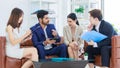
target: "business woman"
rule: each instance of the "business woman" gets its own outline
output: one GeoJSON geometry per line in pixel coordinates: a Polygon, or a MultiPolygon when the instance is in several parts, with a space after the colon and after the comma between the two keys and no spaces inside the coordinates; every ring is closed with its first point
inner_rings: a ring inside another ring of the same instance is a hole
{"type": "Polygon", "coordinates": [[[80,35],[82,34],[83,30],[79,25],[77,18],[75,14],[76,13],[71,13],[67,16],[67,20],[68,24],[66,27],[65,25],[63,31],[64,41],[65,43],[68,47],[68,54],[70,58],[78,59],[79,56],[78,53],[80,49],[81,44],[83,44],[83,40],[80,39],[80,35]]]}
{"type": "Polygon", "coordinates": [[[34,48],[33,47],[29,48],[20,48],[20,44],[27,36],[31,34],[31,32],[29,29],[23,36],[19,37],[19,27],[21,26],[23,18],[23,11],[22,10],[18,8],[14,8],[11,13],[10,17],[7,24],[6,31],[6,37],[7,41],[6,45],[7,43],[6,50],[6,54],[7,56],[20,59],[24,57],[25,58],[29,58],[29,60],[24,63],[21,68],[28,68],[32,65],[32,61],[38,61],[38,57],[37,50],[34,48]]]}

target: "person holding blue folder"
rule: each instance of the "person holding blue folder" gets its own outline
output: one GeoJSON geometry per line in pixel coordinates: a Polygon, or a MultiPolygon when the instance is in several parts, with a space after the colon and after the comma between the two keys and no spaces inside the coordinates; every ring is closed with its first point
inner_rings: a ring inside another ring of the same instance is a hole
{"type": "MultiPolygon", "coordinates": [[[[89,31],[92,31],[93,30],[98,32],[108,37],[98,42],[92,41],[94,40],[87,41],[88,45],[86,48],[86,52],[88,53],[88,60],[93,60],[92,59],[94,60],[94,56],[97,55],[101,55],[102,60],[101,58],[102,64],[102,68],[108,68],[109,66],[110,58],[111,44],[111,40],[112,36],[117,35],[116,31],[114,30],[111,24],[103,20],[102,19],[102,14],[100,10],[98,9],[94,9],[90,11],[89,10],[90,17],[89,21],[90,19],[90,26],[88,27],[89,31]]],[[[94,61],[90,61],[89,62],[89,64],[90,68],[94,68],[94,61]]]]}
{"type": "Polygon", "coordinates": [[[94,30],[90,30],[92,31],[85,32],[80,36],[82,39],[88,42],[92,40],[92,41],[97,42],[99,42],[105,39],[106,37],[107,39],[107,36],[98,32],[94,30]]]}

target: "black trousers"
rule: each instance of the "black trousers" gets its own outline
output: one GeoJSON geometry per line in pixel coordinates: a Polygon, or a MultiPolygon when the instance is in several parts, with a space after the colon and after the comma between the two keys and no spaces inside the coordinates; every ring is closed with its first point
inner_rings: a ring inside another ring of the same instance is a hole
{"type": "MultiPolygon", "coordinates": [[[[95,48],[92,46],[87,46],[86,51],[88,54],[88,60],[94,60],[94,56],[97,55],[101,55],[102,66],[104,66],[109,67],[110,63],[110,59],[111,51],[111,46],[95,47],[95,48]]],[[[89,61],[89,63],[94,63],[94,61],[89,61]]]]}

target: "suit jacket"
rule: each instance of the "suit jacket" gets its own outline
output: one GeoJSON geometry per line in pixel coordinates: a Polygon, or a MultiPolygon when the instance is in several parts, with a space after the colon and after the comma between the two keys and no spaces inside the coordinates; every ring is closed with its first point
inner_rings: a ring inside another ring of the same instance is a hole
{"type": "MultiPolygon", "coordinates": [[[[102,19],[99,29],[99,33],[101,33],[107,36],[107,38],[97,43],[98,47],[106,46],[110,46],[111,44],[111,40],[112,36],[117,35],[116,31],[114,30],[111,24],[103,20],[102,19]]],[[[94,26],[92,30],[95,30],[95,26],[94,26]]]]}
{"type": "MultiPolygon", "coordinates": [[[[72,35],[70,26],[66,25],[68,26],[64,26],[63,31],[64,41],[67,46],[71,41],[72,43],[72,35]]],[[[81,43],[83,43],[83,40],[80,39],[80,36],[83,32],[83,30],[80,26],[76,25],[75,34],[75,39],[80,47],[81,43]]]]}
{"type": "MultiPolygon", "coordinates": [[[[39,23],[29,29],[33,30],[32,31],[32,40],[35,47],[37,47],[41,45],[45,45],[43,43],[46,39],[44,31],[39,23]]],[[[48,24],[46,30],[46,31],[48,38],[54,38],[54,36],[52,34],[52,29],[56,30],[54,25],[52,24],[48,24]]],[[[60,38],[58,34],[56,42],[60,42],[60,38]]]]}

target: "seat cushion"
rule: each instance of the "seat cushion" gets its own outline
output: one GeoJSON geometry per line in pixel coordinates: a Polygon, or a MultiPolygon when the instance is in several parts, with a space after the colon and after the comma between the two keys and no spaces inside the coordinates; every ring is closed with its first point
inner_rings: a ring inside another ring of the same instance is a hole
{"type": "Polygon", "coordinates": [[[101,63],[101,56],[100,55],[96,55],[95,58],[95,65],[99,66],[103,65],[101,63]]]}
{"type": "Polygon", "coordinates": [[[6,57],[6,68],[21,68],[22,64],[21,59],[12,58],[7,56],[6,57]]]}

